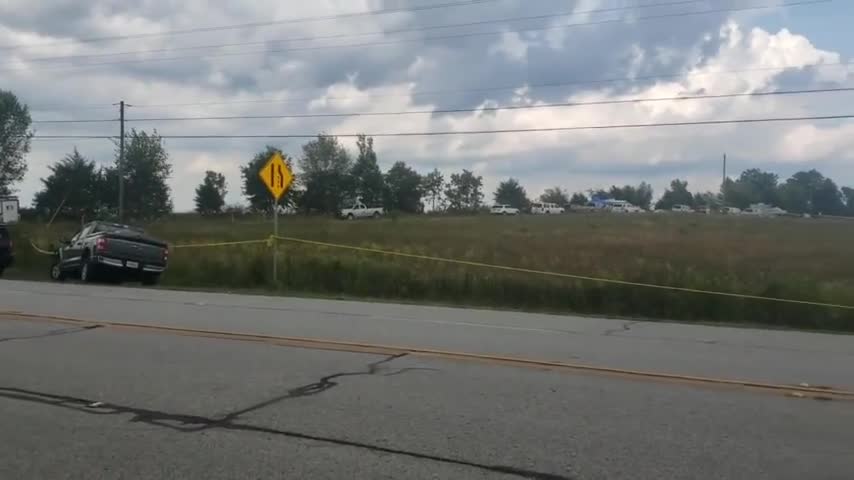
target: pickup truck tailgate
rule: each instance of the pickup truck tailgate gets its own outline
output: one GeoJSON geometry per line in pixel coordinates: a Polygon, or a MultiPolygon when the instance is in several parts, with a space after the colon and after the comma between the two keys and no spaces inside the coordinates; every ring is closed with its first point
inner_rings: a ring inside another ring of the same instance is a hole
{"type": "Polygon", "coordinates": [[[127,260],[135,261],[147,264],[164,264],[164,247],[152,244],[118,238],[109,238],[106,250],[102,255],[127,260]]]}

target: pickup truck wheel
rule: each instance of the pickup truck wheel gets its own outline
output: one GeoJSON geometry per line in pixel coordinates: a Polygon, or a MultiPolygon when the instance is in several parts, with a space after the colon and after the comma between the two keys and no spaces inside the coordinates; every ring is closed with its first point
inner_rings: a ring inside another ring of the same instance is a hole
{"type": "Polygon", "coordinates": [[[86,258],[84,258],[81,265],[80,274],[80,280],[85,283],[91,283],[95,281],[96,275],[97,273],[95,264],[91,262],[86,258]]]}
{"type": "Polygon", "coordinates": [[[373,214],[373,218],[375,219],[379,219],[381,216],[382,215],[378,212],[376,212],[373,214]]]}
{"type": "Polygon", "coordinates": [[[153,286],[158,284],[160,278],[160,274],[155,274],[145,273],[141,278],[141,284],[145,286],[153,286]]]}
{"type": "Polygon", "coordinates": [[[50,276],[52,280],[61,282],[65,280],[66,278],[65,272],[63,272],[59,264],[58,260],[51,265],[50,272],[50,276]]]}
{"type": "Polygon", "coordinates": [[[352,214],[348,214],[346,218],[348,219],[346,220],[354,220],[355,218],[353,214],[351,213],[352,214]]]}

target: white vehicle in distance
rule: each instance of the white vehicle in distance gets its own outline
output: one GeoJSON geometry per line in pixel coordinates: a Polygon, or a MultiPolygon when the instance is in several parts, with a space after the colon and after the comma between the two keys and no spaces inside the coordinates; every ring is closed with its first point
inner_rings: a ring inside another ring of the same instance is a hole
{"type": "Polygon", "coordinates": [[[639,213],[643,211],[642,209],[632,204],[627,201],[621,200],[607,200],[605,203],[605,207],[607,211],[614,213],[639,213]]]}
{"type": "Polygon", "coordinates": [[[498,204],[491,206],[490,213],[494,215],[518,215],[520,210],[509,205],[498,204]]]}
{"type": "Polygon", "coordinates": [[[677,204],[672,207],[672,211],[674,212],[681,213],[694,213],[694,209],[687,205],[677,204]]]}
{"type": "Polygon", "coordinates": [[[738,215],[742,213],[742,210],[736,207],[724,207],[721,209],[721,213],[727,215],[738,215]]]}
{"type": "Polygon", "coordinates": [[[379,218],[385,214],[383,207],[367,207],[363,202],[356,202],[349,208],[342,209],[340,215],[344,218],[350,220],[365,218],[379,218]]]}
{"type": "Polygon", "coordinates": [[[565,213],[565,209],[557,204],[551,203],[541,203],[533,203],[531,207],[531,213],[535,215],[561,214],[565,213]]]}

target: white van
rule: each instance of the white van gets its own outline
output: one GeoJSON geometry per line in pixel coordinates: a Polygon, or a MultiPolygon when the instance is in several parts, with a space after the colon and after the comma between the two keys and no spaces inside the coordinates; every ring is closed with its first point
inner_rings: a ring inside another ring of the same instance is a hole
{"type": "Polygon", "coordinates": [[[537,215],[560,214],[565,213],[565,209],[557,204],[551,203],[546,203],[538,202],[532,204],[531,209],[531,213],[537,215]]]}

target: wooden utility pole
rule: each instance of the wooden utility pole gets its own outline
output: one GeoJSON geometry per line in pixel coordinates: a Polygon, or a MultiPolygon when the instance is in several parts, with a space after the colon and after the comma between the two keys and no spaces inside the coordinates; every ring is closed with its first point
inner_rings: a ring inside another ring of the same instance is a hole
{"type": "Polygon", "coordinates": [[[124,167],[125,145],[125,101],[119,101],[120,117],[120,131],[119,146],[118,175],[119,188],[118,209],[118,219],[120,223],[123,223],[124,205],[124,167]]]}

